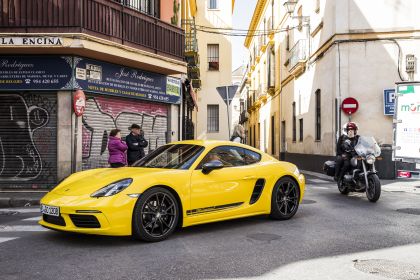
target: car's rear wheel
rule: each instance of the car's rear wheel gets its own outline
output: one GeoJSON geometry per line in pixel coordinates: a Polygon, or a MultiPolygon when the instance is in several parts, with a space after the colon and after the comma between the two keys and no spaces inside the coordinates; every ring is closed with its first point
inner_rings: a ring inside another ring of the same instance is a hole
{"type": "Polygon", "coordinates": [[[294,216],[297,211],[299,205],[300,193],[300,189],[298,184],[292,179],[288,177],[284,177],[277,181],[273,189],[272,196],[270,217],[274,219],[281,220],[285,220],[289,219],[294,216]]]}
{"type": "Polygon", "coordinates": [[[164,188],[160,187],[149,189],[149,190],[142,194],[136,204],[133,215],[133,236],[138,239],[150,242],[157,242],[166,239],[175,230],[180,215],[178,201],[171,192],[164,188]]]}

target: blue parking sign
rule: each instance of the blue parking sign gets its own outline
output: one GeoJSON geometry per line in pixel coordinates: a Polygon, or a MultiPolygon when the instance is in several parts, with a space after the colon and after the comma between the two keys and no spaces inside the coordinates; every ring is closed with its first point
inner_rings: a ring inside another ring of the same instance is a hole
{"type": "Polygon", "coordinates": [[[384,92],[384,115],[394,115],[395,107],[395,89],[385,89],[384,92]]]}

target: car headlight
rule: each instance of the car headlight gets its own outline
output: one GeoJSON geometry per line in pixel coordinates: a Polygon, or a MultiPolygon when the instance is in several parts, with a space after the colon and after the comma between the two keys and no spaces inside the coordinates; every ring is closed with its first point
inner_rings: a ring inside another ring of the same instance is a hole
{"type": "Polygon", "coordinates": [[[131,178],[127,178],[110,184],[102,188],[91,194],[91,197],[106,197],[114,195],[122,191],[126,188],[131,184],[133,180],[131,178]]]}
{"type": "Polygon", "coordinates": [[[376,159],[374,155],[368,155],[366,158],[366,162],[371,165],[372,164],[374,163],[376,159]]]}

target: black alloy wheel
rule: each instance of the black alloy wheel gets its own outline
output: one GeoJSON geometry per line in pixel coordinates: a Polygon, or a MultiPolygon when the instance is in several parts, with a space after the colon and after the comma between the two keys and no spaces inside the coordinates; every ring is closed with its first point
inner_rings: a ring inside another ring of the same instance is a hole
{"type": "Polygon", "coordinates": [[[339,179],[338,179],[337,183],[338,189],[341,194],[346,195],[349,193],[349,188],[345,185],[344,180],[343,178],[339,179]]]}
{"type": "Polygon", "coordinates": [[[300,189],[298,184],[291,178],[286,177],[277,181],[276,185],[274,186],[272,194],[271,209],[270,217],[274,219],[281,220],[285,220],[289,219],[294,216],[297,211],[299,205],[300,193],[300,189]]]}
{"type": "Polygon", "coordinates": [[[136,204],[133,216],[133,236],[136,238],[144,241],[153,242],[161,241],[167,238],[176,228],[179,218],[179,206],[177,200],[171,192],[164,188],[156,187],[149,190],[142,194],[136,204]]]}

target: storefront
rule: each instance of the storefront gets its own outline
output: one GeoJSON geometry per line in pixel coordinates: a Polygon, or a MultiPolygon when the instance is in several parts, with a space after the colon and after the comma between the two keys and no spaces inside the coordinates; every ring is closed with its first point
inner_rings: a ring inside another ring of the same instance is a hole
{"type": "Polygon", "coordinates": [[[0,56],[0,188],[48,188],[73,171],[108,166],[108,158],[107,143],[110,130],[116,128],[121,129],[123,137],[129,133],[128,128],[133,122],[139,124],[145,132],[145,137],[149,142],[149,147],[144,151],[147,153],[170,141],[171,132],[178,129],[171,120],[179,120],[180,86],[180,79],[92,59],[69,56],[0,56]],[[86,94],[86,105],[84,115],[77,118],[72,110],[72,96],[75,89],[81,89],[86,94]],[[71,170],[74,162],[78,163],[76,170],[71,170]],[[80,149],[73,143],[80,143],[80,149]]]}

